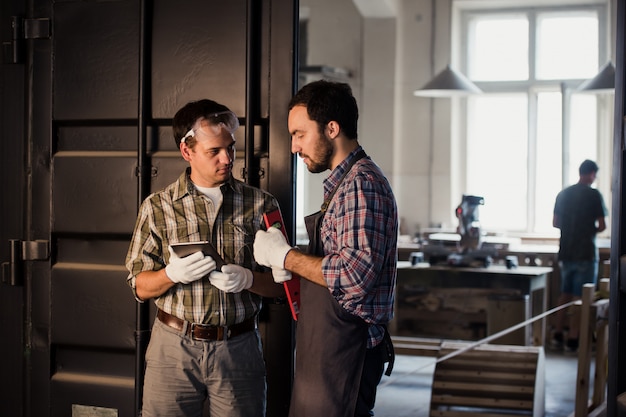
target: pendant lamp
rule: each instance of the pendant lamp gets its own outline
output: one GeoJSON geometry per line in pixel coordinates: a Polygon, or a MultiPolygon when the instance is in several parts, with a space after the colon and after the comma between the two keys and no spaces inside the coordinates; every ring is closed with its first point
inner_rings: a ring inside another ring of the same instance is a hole
{"type": "Polygon", "coordinates": [[[438,74],[430,81],[424,85],[421,89],[415,90],[413,94],[420,97],[447,97],[464,96],[472,94],[483,93],[480,89],[466,77],[461,73],[448,66],[438,74]]]}
{"type": "Polygon", "coordinates": [[[615,68],[611,61],[610,61],[602,67],[597,75],[591,79],[587,80],[580,84],[576,91],[578,92],[601,93],[611,92],[614,91],[615,85],[615,68]]]}
{"type": "MultiPolygon", "coordinates": [[[[481,93],[482,91],[464,75],[454,69],[449,64],[430,81],[421,88],[413,92],[414,95],[420,97],[450,97],[465,96],[471,94],[481,93]]],[[[434,68],[436,44],[435,42],[436,34],[435,25],[437,21],[437,9],[442,3],[435,0],[431,0],[431,32],[430,41],[431,39],[430,51],[431,73],[435,73],[434,68]]],[[[448,9],[448,25],[451,31],[452,23],[452,1],[447,2],[448,9]]]]}

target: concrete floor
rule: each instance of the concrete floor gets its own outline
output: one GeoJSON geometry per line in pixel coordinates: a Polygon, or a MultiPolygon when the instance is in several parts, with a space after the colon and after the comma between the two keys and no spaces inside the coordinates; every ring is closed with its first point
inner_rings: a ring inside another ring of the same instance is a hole
{"type": "MultiPolygon", "coordinates": [[[[397,355],[392,376],[384,376],[379,386],[375,410],[375,417],[427,417],[429,413],[432,378],[435,358],[403,355],[397,355]]],[[[577,374],[577,358],[574,354],[558,353],[545,351],[545,412],[544,417],[568,417],[574,412],[575,392],[575,386],[577,374]]],[[[593,377],[593,363],[591,374],[593,377]]]]}

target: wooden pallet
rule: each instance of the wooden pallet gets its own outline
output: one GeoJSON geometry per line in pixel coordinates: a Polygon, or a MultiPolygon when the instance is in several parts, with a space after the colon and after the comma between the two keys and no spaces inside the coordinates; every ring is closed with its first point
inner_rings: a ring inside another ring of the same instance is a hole
{"type": "MultiPolygon", "coordinates": [[[[473,416],[498,417],[516,415],[539,417],[544,416],[545,389],[544,347],[534,347],[485,344],[436,363],[433,379],[430,408],[430,417],[462,417],[473,416]]],[[[443,342],[438,353],[440,358],[467,347],[469,343],[443,342]]]]}

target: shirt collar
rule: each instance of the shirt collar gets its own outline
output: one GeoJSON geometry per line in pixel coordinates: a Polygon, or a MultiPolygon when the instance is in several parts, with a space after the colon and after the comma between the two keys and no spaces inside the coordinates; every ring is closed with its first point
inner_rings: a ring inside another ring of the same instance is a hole
{"type": "MultiPolygon", "coordinates": [[[[190,178],[191,168],[187,167],[185,171],[180,175],[177,181],[177,185],[174,192],[173,199],[176,200],[180,199],[188,195],[195,196],[199,195],[198,191],[194,185],[190,178]]],[[[234,179],[232,176],[220,187],[223,193],[227,192],[227,190],[237,193],[242,193],[242,186],[240,182],[234,179]]]]}
{"type": "Polygon", "coordinates": [[[356,154],[362,150],[362,146],[358,146],[333,170],[323,183],[324,187],[324,196],[326,196],[335,189],[353,158],[357,155],[356,154]]]}

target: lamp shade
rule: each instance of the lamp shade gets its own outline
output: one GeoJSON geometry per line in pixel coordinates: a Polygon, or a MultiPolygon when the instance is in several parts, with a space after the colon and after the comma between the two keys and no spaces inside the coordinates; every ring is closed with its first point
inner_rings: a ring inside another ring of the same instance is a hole
{"type": "Polygon", "coordinates": [[[471,94],[483,93],[474,83],[472,83],[469,79],[459,72],[454,70],[449,65],[420,89],[413,92],[414,96],[427,97],[444,97],[465,96],[471,94]]]}
{"type": "Polygon", "coordinates": [[[602,67],[599,72],[594,78],[587,80],[580,84],[576,91],[579,92],[584,92],[597,93],[614,91],[615,85],[615,68],[611,61],[610,61],[602,67]]]}

